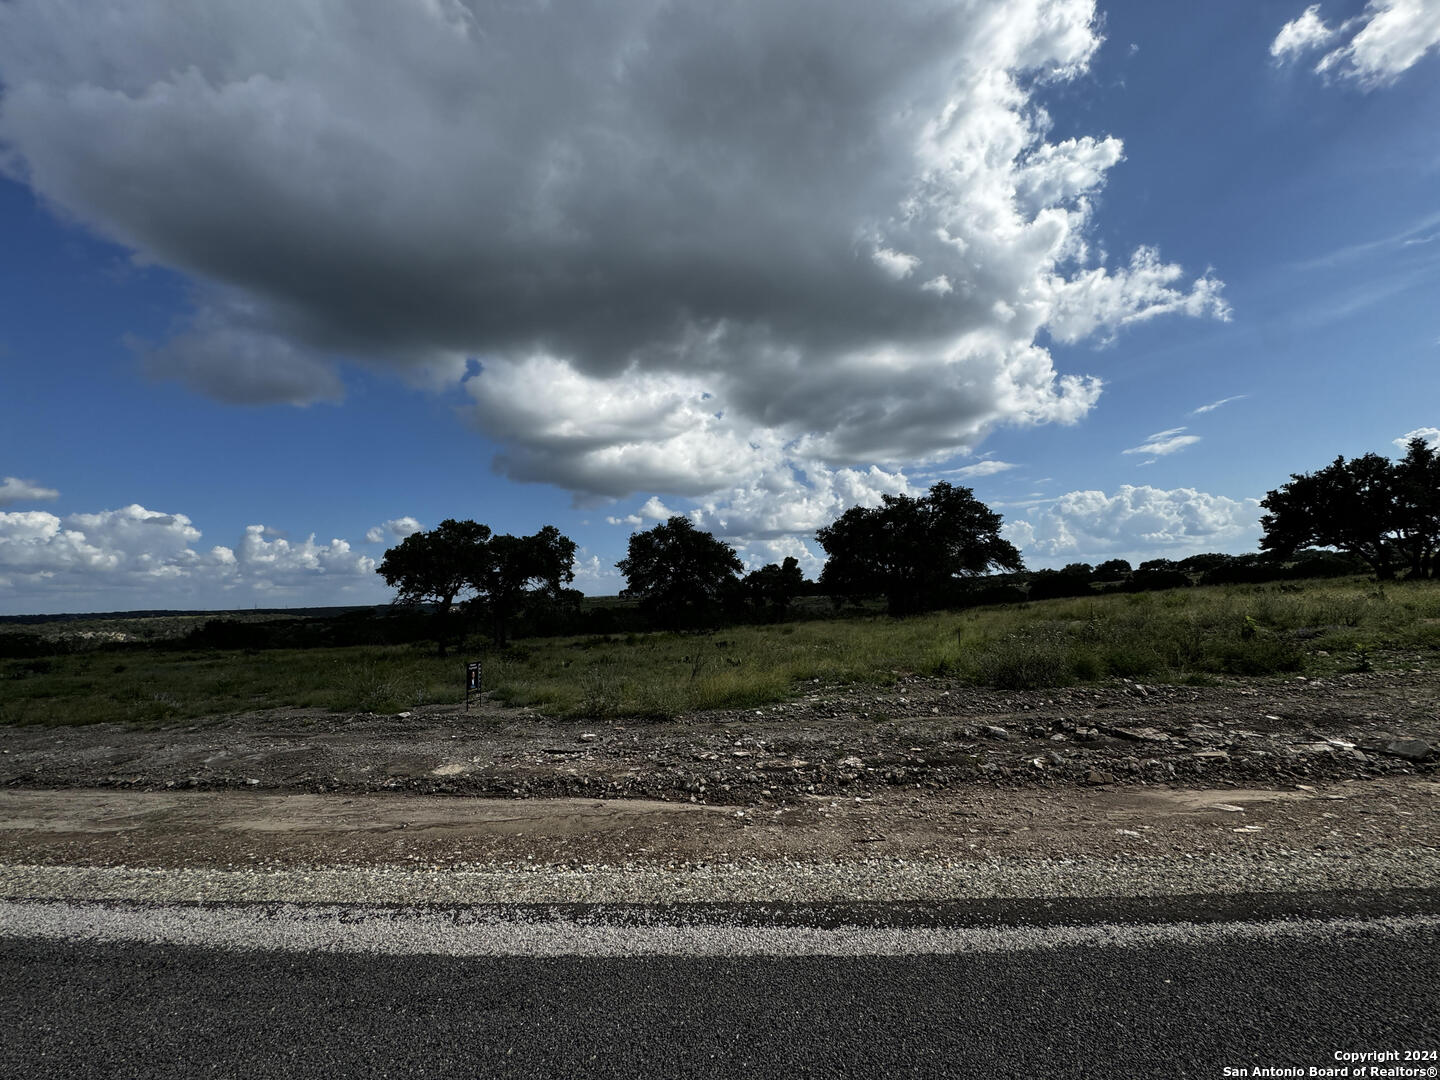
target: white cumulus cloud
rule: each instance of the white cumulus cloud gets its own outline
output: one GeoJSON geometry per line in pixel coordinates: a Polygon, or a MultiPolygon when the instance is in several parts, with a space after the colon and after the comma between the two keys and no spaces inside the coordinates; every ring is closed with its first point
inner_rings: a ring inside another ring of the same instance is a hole
{"type": "Polygon", "coordinates": [[[236,546],[200,546],[201,532],[185,514],[158,512],[133,503],[117,509],[60,516],[41,511],[0,512],[0,609],[17,612],[155,607],[242,607],[261,597],[274,596],[293,602],[335,603],[353,595],[372,602],[382,599],[373,559],[355,554],[345,540],[291,542],[259,525],[248,526],[236,546]]]}
{"type": "Polygon", "coordinates": [[[1113,495],[1094,490],[1070,492],[1007,523],[1003,533],[1027,555],[1039,560],[1086,561],[1116,557],[1152,558],[1178,557],[1199,552],[1250,550],[1258,543],[1260,508],[1256,499],[1234,499],[1186,488],[1167,490],[1146,486],[1122,485],[1113,495]]]}
{"type": "Polygon", "coordinates": [[[375,560],[354,553],[346,539],[332,539],[325,543],[317,543],[314,534],[299,542],[275,535],[263,525],[248,525],[234,552],[235,564],[255,589],[272,590],[300,586],[321,576],[352,577],[372,573],[376,565],[375,560]]]}
{"type": "Polygon", "coordinates": [[[1422,439],[1432,448],[1440,448],[1440,428],[1432,427],[1421,427],[1408,432],[1393,440],[1393,444],[1403,451],[1407,448],[1410,441],[1417,438],[1422,439]]]}
{"type": "Polygon", "coordinates": [[[418,520],[410,516],[405,516],[388,520],[367,530],[364,537],[368,543],[399,541],[415,533],[422,531],[422,526],[418,520]]]}
{"type": "Polygon", "coordinates": [[[1317,73],[1353,81],[1366,90],[1389,84],[1440,46],[1440,4],[1432,0],[1370,0],[1359,15],[1332,28],[1320,17],[1318,4],[1310,6],[1297,18],[1283,25],[1270,47],[1271,55],[1283,63],[1318,49],[1328,48],[1313,67],[1317,73]],[[1342,43],[1328,49],[1337,39],[1342,43]]]}
{"type": "Polygon", "coordinates": [[[652,492],[714,500],[742,517],[755,492],[784,478],[944,460],[971,449],[997,426],[1078,422],[1093,408],[1102,387],[1082,373],[1059,372],[1041,340],[1103,339],[1162,314],[1227,318],[1220,282],[1142,247],[1112,264],[1091,249],[1097,195],[1124,152],[1120,135],[1104,132],[1052,139],[1043,101],[1083,74],[1100,40],[1093,0],[892,1],[646,0],[621,5],[217,0],[198,9],[155,0],[117,0],[100,19],[86,0],[15,0],[0,6],[0,166],[59,213],[192,282],[195,310],[165,341],[134,343],[146,370],[233,403],[336,401],[348,363],[391,372],[422,386],[459,383],[472,356],[482,368],[465,382],[475,422],[505,447],[496,464],[507,475],[605,498],[652,492]]]}

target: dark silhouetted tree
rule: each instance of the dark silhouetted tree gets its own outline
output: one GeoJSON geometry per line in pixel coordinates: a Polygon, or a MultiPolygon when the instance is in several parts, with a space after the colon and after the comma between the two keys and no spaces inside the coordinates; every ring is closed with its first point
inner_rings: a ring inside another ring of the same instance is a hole
{"type": "Polygon", "coordinates": [[[666,522],[630,537],[627,557],[616,564],[628,583],[621,596],[639,598],[641,608],[663,625],[676,626],[715,621],[725,606],[744,566],[734,550],[707,532],[696,529],[688,518],[673,515],[666,522]]]}
{"type": "Polygon", "coordinates": [[[483,560],[477,567],[472,583],[477,594],[473,603],[488,616],[493,642],[502,648],[507,642],[510,628],[516,618],[529,609],[546,602],[556,604],[566,600],[566,586],[574,580],[573,566],[576,543],[548,524],[532,536],[518,537],[506,534],[495,536],[487,544],[483,560]]]}
{"type": "Polygon", "coordinates": [[[756,615],[768,621],[781,621],[786,617],[791,601],[802,592],[806,584],[796,557],[790,556],[784,559],[782,564],[769,564],[747,575],[743,582],[751,606],[756,615]]]}
{"type": "Polygon", "coordinates": [[[1095,579],[1099,581],[1122,581],[1128,578],[1132,571],[1132,565],[1126,560],[1117,558],[1100,563],[1095,569],[1095,579]]]}
{"type": "Polygon", "coordinates": [[[492,533],[487,526],[471,521],[448,519],[432,530],[414,533],[386,552],[376,570],[389,586],[397,589],[396,603],[412,605],[430,603],[437,605],[437,641],[440,655],[445,656],[451,629],[451,612],[457,597],[462,593],[473,589],[477,569],[484,565],[485,550],[492,533]]]}
{"type": "Polygon", "coordinates": [[[1292,475],[1290,482],[1271,492],[1260,503],[1269,512],[1262,517],[1261,549],[1284,558],[1307,546],[1333,548],[1364,560],[1379,580],[1393,579],[1402,568],[1415,576],[1433,576],[1440,537],[1440,467],[1435,450],[1419,439],[1411,440],[1405,457],[1397,464],[1373,452],[1348,461],[1342,456],[1318,472],[1292,475]]]}
{"type": "Polygon", "coordinates": [[[1016,547],[998,535],[1003,518],[974,497],[972,490],[940,482],[923,497],[883,495],[881,507],[852,507],[833,523],[817,531],[816,538],[829,557],[820,579],[822,587],[833,596],[884,595],[891,614],[901,615],[948,602],[955,596],[955,585],[960,578],[984,574],[996,568],[1012,571],[1024,570],[1016,547]]]}
{"type": "Polygon", "coordinates": [[[1222,553],[1198,553],[1179,560],[1174,567],[1187,573],[1202,574],[1227,566],[1234,558],[1230,555],[1222,553]]]}
{"type": "Polygon", "coordinates": [[[1164,590],[1189,587],[1194,584],[1191,575],[1186,572],[1173,560],[1166,558],[1143,561],[1131,575],[1125,588],[1131,591],[1141,591],[1164,590]]]}
{"type": "Polygon", "coordinates": [[[1095,571],[1088,563],[1072,563],[1059,570],[1040,570],[1031,575],[1027,599],[1036,600],[1087,595],[1092,592],[1091,580],[1095,571]]]}
{"type": "Polygon", "coordinates": [[[398,591],[397,604],[434,603],[437,607],[439,655],[445,655],[454,629],[451,613],[460,594],[472,594],[467,606],[487,615],[495,644],[504,646],[513,620],[529,606],[547,600],[560,601],[573,577],[574,542],[549,525],[528,538],[493,534],[487,526],[471,521],[446,520],[433,530],[413,534],[386,552],[376,572],[398,591]]]}
{"type": "Polygon", "coordinates": [[[1397,544],[1411,577],[1434,577],[1440,574],[1440,446],[1432,447],[1423,439],[1416,438],[1409,441],[1406,454],[1394,467],[1395,498],[1397,505],[1397,544]]]}

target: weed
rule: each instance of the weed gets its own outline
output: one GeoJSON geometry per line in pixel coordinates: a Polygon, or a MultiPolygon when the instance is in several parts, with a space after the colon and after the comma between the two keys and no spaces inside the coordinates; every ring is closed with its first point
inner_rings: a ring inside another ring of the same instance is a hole
{"type": "Polygon", "coordinates": [[[591,663],[583,673],[580,682],[581,694],[580,709],[588,716],[598,719],[608,718],[619,711],[621,699],[620,665],[612,658],[606,657],[591,663]]]}

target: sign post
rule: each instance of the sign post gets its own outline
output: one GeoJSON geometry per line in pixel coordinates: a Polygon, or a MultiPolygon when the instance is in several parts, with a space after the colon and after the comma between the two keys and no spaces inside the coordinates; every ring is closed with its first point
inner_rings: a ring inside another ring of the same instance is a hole
{"type": "Polygon", "coordinates": [[[482,691],[482,662],[477,660],[466,663],[466,676],[465,707],[468,714],[472,699],[479,696],[482,691]]]}

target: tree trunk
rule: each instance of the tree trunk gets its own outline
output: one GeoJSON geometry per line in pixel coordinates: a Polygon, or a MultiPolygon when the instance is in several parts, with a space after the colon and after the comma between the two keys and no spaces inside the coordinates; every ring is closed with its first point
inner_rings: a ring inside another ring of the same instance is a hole
{"type": "Polygon", "coordinates": [[[448,638],[454,593],[445,598],[437,615],[437,634],[438,656],[442,658],[447,656],[448,638]]]}
{"type": "Polygon", "coordinates": [[[1386,547],[1383,538],[1377,537],[1373,543],[1374,556],[1372,561],[1378,581],[1392,581],[1396,579],[1396,573],[1390,551],[1386,547]]]}

